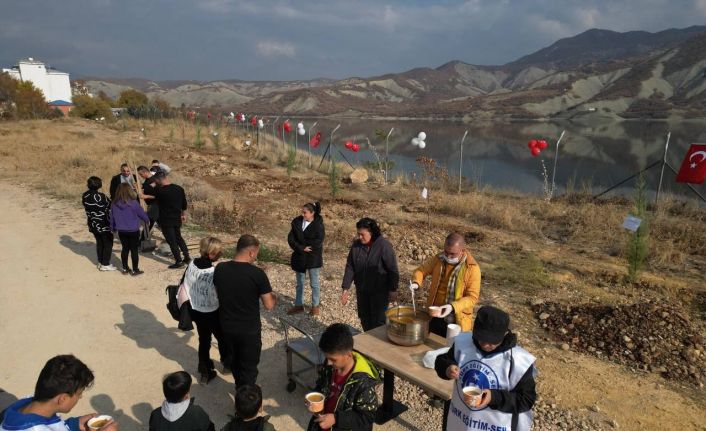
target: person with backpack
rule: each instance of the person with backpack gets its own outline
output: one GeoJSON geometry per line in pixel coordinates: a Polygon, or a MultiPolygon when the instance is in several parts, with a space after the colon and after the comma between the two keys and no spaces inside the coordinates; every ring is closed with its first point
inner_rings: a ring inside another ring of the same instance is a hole
{"type": "Polygon", "coordinates": [[[230,369],[231,359],[225,338],[222,331],[218,313],[219,301],[213,281],[215,267],[213,263],[219,259],[222,253],[223,245],[219,239],[212,237],[207,237],[200,240],[200,257],[193,259],[189,264],[183,275],[181,284],[189,298],[191,319],[195,323],[199,339],[198,352],[198,369],[202,381],[208,382],[217,376],[214,365],[210,357],[212,335],[216,338],[221,361],[224,371],[230,369]]]}

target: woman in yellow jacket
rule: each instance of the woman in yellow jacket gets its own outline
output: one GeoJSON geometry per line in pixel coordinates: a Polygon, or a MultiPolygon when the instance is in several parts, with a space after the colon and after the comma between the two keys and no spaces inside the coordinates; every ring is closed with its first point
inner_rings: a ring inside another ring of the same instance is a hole
{"type": "Polygon", "coordinates": [[[445,337],[448,323],[456,323],[461,327],[461,331],[466,332],[472,330],[474,307],[479,298],[481,274],[479,266],[466,247],[464,237],[457,233],[452,233],[446,239],[443,252],[430,258],[414,271],[411,289],[419,289],[426,276],[431,276],[431,280],[427,302],[427,306],[441,307],[432,312],[433,317],[429,325],[430,331],[445,337]]]}

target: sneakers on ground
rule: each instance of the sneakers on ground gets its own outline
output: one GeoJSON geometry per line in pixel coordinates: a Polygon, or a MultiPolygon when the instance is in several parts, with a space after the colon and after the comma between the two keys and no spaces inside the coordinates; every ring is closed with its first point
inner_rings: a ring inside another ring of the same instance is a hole
{"type": "Polygon", "coordinates": [[[185,266],[185,263],[182,261],[178,261],[173,264],[168,266],[169,269],[177,269],[181,268],[185,266]]]}
{"type": "Polygon", "coordinates": [[[140,275],[144,273],[144,271],[138,269],[136,270],[132,270],[131,273],[132,276],[136,276],[140,275]]]}
{"type": "Polygon", "coordinates": [[[117,268],[111,264],[112,265],[100,265],[99,268],[100,271],[113,271],[117,270],[117,268]]]}
{"type": "Polygon", "coordinates": [[[312,306],[312,307],[309,314],[312,316],[319,316],[320,314],[320,306],[312,306]]]}
{"type": "Polygon", "coordinates": [[[130,274],[131,271],[129,267],[123,267],[125,268],[121,268],[120,271],[123,275],[127,275],[130,274]]]}
{"type": "Polygon", "coordinates": [[[287,311],[288,316],[289,315],[291,315],[298,314],[304,312],[304,307],[300,305],[296,305],[292,307],[287,311]]]}

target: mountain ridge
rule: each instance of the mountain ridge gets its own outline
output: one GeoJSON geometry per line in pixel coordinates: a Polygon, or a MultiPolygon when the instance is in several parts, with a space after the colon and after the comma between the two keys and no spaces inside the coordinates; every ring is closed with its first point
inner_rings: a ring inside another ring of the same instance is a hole
{"type": "Polygon", "coordinates": [[[664,118],[670,115],[699,116],[706,85],[698,81],[702,58],[706,58],[706,26],[694,26],[684,29],[669,29],[654,33],[639,31],[621,33],[608,30],[591,29],[569,38],[560,39],[553,44],[504,65],[496,66],[475,65],[454,59],[435,68],[419,67],[396,73],[389,73],[365,78],[353,77],[337,80],[328,79],[277,81],[248,81],[233,79],[203,82],[194,80],[154,81],[136,78],[106,80],[88,79],[85,84],[94,92],[103,91],[114,97],[125,88],[137,88],[152,97],[161,97],[174,106],[210,107],[268,114],[311,115],[339,115],[344,114],[412,117],[499,117],[532,118],[571,117],[593,113],[615,118],[640,116],[664,118]]]}

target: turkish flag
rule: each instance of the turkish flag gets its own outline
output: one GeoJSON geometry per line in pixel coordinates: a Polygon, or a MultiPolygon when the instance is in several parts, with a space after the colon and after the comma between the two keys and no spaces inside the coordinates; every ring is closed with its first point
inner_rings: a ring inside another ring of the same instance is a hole
{"type": "Polygon", "coordinates": [[[676,179],[677,182],[699,184],[703,183],[704,179],[706,179],[706,144],[692,144],[683,161],[676,179]]]}
{"type": "Polygon", "coordinates": [[[320,144],[322,135],[321,132],[317,132],[314,137],[312,137],[309,143],[309,145],[313,148],[317,148],[320,144]]]}

